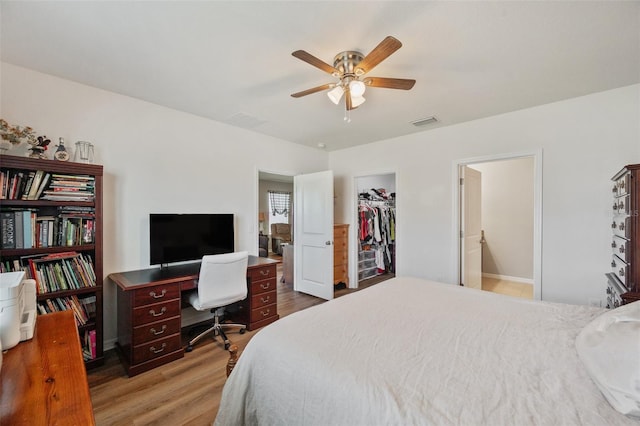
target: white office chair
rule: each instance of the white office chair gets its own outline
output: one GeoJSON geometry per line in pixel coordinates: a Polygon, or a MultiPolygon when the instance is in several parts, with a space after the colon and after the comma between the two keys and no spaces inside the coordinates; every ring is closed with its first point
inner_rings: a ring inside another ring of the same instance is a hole
{"type": "Polygon", "coordinates": [[[210,310],[214,315],[214,322],[212,326],[189,341],[186,351],[191,352],[193,344],[212,331],[214,336],[219,335],[223,338],[225,349],[229,348],[230,343],[223,331],[223,327],[240,327],[240,335],[246,331],[246,325],[240,324],[223,324],[218,321],[224,311],[224,307],[247,297],[247,277],[248,251],[224,254],[203,256],[202,260],[197,290],[187,295],[187,301],[198,311],[210,310]]]}

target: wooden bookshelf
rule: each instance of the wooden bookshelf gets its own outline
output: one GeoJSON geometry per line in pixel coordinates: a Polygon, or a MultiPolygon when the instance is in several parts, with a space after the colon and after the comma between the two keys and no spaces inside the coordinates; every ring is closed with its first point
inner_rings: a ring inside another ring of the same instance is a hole
{"type": "MultiPolygon", "coordinates": [[[[85,333],[95,332],[95,344],[93,359],[85,359],[85,366],[89,368],[102,364],[104,360],[103,349],[103,208],[102,200],[103,188],[103,167],[99,165],[36,159],[6,155],[0,155],[0,169],[9,179],[21,171],[24,179],[32,172],[41,171],[43,175],[60,175],[81,180],[81,177],[89,177],[80,191],[92,192],[93,196],[88,200],[80,195],[75,199],[73,194],[64,200],[51,200],[43,199],[46,190],[53,190],[51,176],[38,199],[24,199],[14,193],[14,199],[0,198],[0,213],[31,210],[38,217],[52,217],[50,226],[47,222],[48,229],[54,231],[54,235],[46,242],[37,240],[43,235],[32,226],[31,244],[23,240],[27,237],[22,230],[23,239],[19,247],[11,246],[10,241],[2,240],[0,248],[1,270],[5,272],[15,270],[16,266],[29,269],[29,259],[38,259],[46,256],[53,257],[67,252],[79,254],[91,260],[94,283],[90,286],[79,286],[60,283],[60,289],[53,290],[40,288],[37,297],[38,304],[46,304],[47,299],[68,299],[74,296],[82,300],[95,298],[93,316],[83,324],[78,323],[78,331],[82,345],[85,333]],[[86,226],[79,229],[69,228],[73,236],[76,231],[80,236],[85,230],[84,239],[76,240],[63,237],[63,214],[66,219],[75,208],[79,216],[84,215],[84,223],[80,220],[73,222],[73,226],[86,226]]],[[[5,192],[0,186],[0,193],[5,198],[5,192]]],[[[55,275],[48,278],[55,280],[55,275]]],[[[49,263],[57,263],[53,259],[49,263]]]]}

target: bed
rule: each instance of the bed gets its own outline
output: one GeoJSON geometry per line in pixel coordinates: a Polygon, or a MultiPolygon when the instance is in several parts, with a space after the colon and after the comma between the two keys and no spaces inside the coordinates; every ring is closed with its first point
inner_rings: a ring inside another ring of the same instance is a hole
{"type": "MultiPolygon", "coordinates": [[[[640,419],[633,417],[633,398],[629,402],[632,415],[625,415],[614,408],[600,386],[610,378],[596,377],[598,372],[608,374],[606,354],[586,355],[591,349],[603,351],[593,336],[603,326],[597,322],[613,312],[598,308],[526,300],[414,278],[395,278],[371,287],[287,316],[257,332],[248,344],[225,385],[215,425],[529,425],[640,425],[640,419]],[[587,349],[577,350],[576,339],[587,349]]],[[[611,369],[627,371],[625,379],[640,393],[640,379],[633,365],[640,362],[640,328],[626,329],[626,341],[627,354],[611,369]]]]}

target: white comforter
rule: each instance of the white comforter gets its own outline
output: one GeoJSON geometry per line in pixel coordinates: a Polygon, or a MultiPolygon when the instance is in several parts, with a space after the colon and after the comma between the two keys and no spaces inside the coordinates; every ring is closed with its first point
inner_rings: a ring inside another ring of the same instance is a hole
{"type": "Polygon", "coordinates": [[[414,278],[396,278],[288,316],[261,330],[250,341],[225,386],[215,425],[531,425],[635,425],[639,423],[613,410],[590,379],[576,353],[575,338],[584,325],[603,311],[597,308],[529,301],[414,278]]]}

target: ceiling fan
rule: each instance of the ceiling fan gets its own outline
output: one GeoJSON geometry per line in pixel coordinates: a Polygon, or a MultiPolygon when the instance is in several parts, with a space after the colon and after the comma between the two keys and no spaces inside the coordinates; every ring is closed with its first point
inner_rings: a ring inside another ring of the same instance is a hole
{"type": "Polygon", "coordinates": [[[293,51],[293,56],[314,66],[326,72],[339,79],[336,83],[329,83],[292,94],[292,97],[297,98],[325,90],[330,90],[327,94],[331,101],[337,105],[344,94],[346,110],[349,111],[356,108],[365,101],[363,95],[367,86],[373,87],[410,90],[414,85],[416,80],[379,77],[365,77],[365,75],[381,62],[400,48],[403,43],[391,36],[387,36],[366,56],[357,51],[345,51],[336,55],[332,66],[303,50],[293,51]]]}

